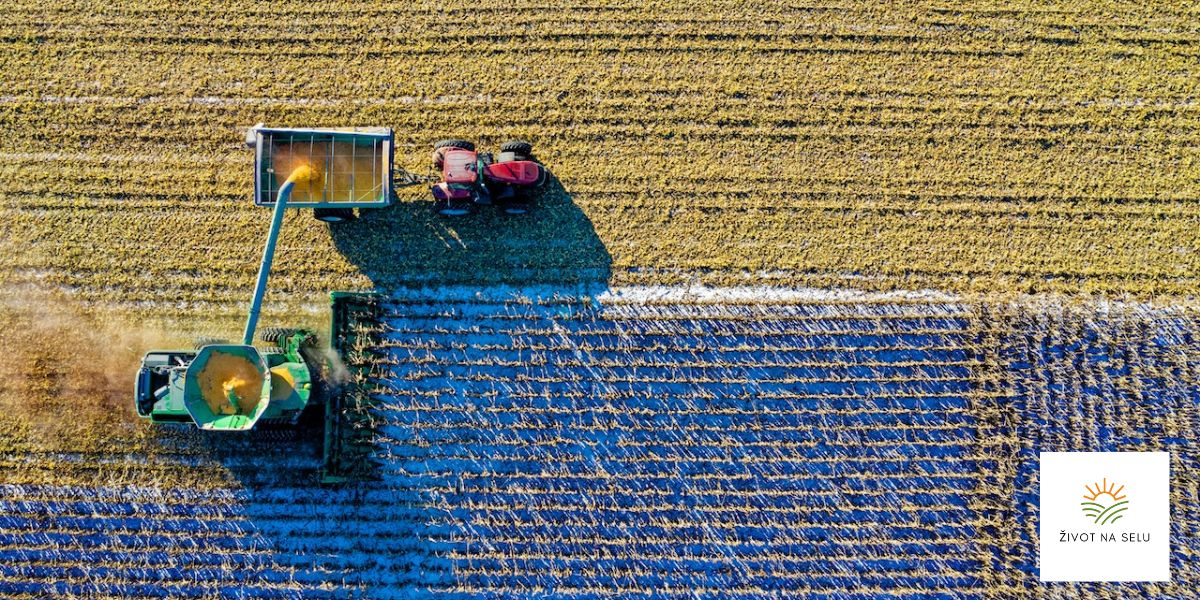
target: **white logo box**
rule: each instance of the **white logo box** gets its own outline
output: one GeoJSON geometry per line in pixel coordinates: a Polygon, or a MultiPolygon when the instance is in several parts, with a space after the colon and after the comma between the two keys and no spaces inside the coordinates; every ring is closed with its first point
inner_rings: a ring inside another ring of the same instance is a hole
{"type": "Polygon", "coordinates": [[[1040,581],[1111,582],[1170,581],[1170,454],[1166,452],[1041,452],[1039,474],[1040,581]]]}

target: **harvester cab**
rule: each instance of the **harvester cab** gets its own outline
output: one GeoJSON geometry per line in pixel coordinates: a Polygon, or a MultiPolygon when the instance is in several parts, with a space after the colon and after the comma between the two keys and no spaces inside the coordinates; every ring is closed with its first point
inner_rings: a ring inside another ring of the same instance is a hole
{"type": "Polygon", "coordinates": [[[473,142],[455,139],[437,142],[434,146],[432,161],[434,170],[442,180],[432,187],[436,210],[443,215],[458,216],[469,214],[477,205],[496,205],[509,214],[523,214],[529,211],[536,190],[544,186],[549,177],[548,170],[533,156],[531,143],[520,141],[510,141],[501,145],[499,154],[477,152],[473,142]]]}
{"type": "Polygon", "coordinates": [[[135,384],[135,402],[138,414],[157,423],[190,422],[204,430],[241,431],[252,429],[260,422],[295,425],[314,392],[314,375],[321,367],[312,363],[303,353],[316,337],[306,330],[290,330],[283,334],[268,338],[276,341],[277,347],[263,350],[252,345],[208,344],[195,351],[153,351],[145,356],[135,384]]]}
{"type": "MultiPolygon", "coordinates": [[[[275,129],[259,125],[250,129],[246,141],[254,150],[254,203],[274,208],[254,291],[240,344],[203,342],[193,350],[153,350],[145,355],[136,377],[134,398],[137,414],[155,423],[189,423],[208,431],[246,431],[267,423],[295,425],[308,405],[325,402],[327,467],[332,455],[341,465],[344,452],[330,443],[346,436],[340,431],[330,431],[330,422],[343,423],[343,419],[329,410],[331,394],[320,393],[333,387],[320,379],[329,365],[313,331],[302,329],[265,329],[257,339],[263,347],[254,346],[257,323],[285,210],[289,207],[312,208],[317,219],[332,223],[354,219],[354,210],[387,206],[392,200],[392,133],[390,129],[275,129]]],[[[334,313],[338,312],[338,298],[344,303],[353,295],[335,293],[334,313]]],[[[327,472],[325,480],[343,480],[340,476],[327,472]]]]}

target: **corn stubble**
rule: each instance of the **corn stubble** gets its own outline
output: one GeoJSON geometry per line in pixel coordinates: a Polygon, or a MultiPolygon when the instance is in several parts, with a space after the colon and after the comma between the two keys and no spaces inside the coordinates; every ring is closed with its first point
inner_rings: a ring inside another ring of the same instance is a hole
{"type": "MultiPolygon", "coordinates": [[[[218,19],[156,3],[95,16],[36,4],[14,5],[1,28],[6,61],[0,152],[0,220],[14,249],[0,275],[5,281],[37,278],[92,300],[115,303],[234,302],[250,284],[269,214],[250,205],[249,153],[237,151],[238,129],[260,120],[279,125],[387,125],[397,129],[397,164],[423,173],[432,140],[465,135],[490,146],[513,136],[531,139],[610,256],[612,283],[771,283],[785,285],[1130,293],[1145,297],[1192,294],[1200,267],[1197,256],[1195,79],[1189,75],[1194,19],[1173,5],[1120,18],[1081,2],[1052,13],[1014,5],[1004,12],[924,6],[822,10],[760,4],[716,10],[672,5],[514,10],[496,3],[449,15],[403,4],[366,10],[345,5],[313,22],[305,4],[282,4],[269,17],[248,4],[218,19]]],[[[564,235],[545,214],[530,216],[518,241],[488,238],[495,225],[487,216],[445,225],[471,252],[454,254],[455,237],[436,234],[423,213],[426,190],[402,188],[403,208],[388,215],[387,237],[369,241],[395,254],[389,265],[366,269],[320,225],[298,217],[286,225],[274,281],[281,297],[314,296],[325,290],[444,281],[522,283],[531,271],[548,280],[575,279],[588,260],[559,254],[550,242],[564,235]]]]}

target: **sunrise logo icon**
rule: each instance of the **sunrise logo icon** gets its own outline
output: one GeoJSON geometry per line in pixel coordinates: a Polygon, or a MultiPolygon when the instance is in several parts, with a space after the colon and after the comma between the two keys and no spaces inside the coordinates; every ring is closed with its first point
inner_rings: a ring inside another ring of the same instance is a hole
{"type": "Polygon", "coordinates": [[[1096,524],[1103,525],[1112,524],[1121,519],[1128,508],[1127,496],[1122,494],[1123,486],[1117,487],[1116,483],[1108,483],[1106,477],[1102,482],[1084,486],[1088,493],[1083,496],[1084,500],[1081,504],[1084,515],[1090,519],[1096,524]]]}

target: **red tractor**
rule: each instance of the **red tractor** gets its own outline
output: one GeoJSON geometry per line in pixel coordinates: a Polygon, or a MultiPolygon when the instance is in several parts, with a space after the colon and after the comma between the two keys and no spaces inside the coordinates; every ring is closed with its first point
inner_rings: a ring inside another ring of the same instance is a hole
{"type": "Polygon", "coordinates": [[[442,181],[432,187],[436,210],[443,215],[458,216],[470,213],[475,205],[496,205],[509,214],[522,214],[528,211],[536,190],[545,184],[549,176],[548,171],[532,156],[532,145],[522,141],[510,141],[502,144],[498,156],[488,152],[476,153],[474,143],[464,140],[444,140],[434,144],[433,169],[441,175],[442,181]]]}

